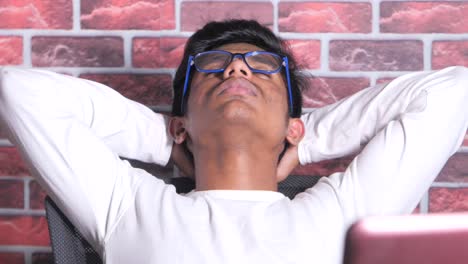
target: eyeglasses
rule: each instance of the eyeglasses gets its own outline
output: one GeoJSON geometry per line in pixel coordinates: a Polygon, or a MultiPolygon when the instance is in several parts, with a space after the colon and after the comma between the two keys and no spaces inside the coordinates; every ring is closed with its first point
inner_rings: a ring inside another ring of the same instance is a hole
{"type": "Polygon", "coordinates": [[[230,64],[236,57],[241,57],[252,73],[273,74],[278,73],[283,65],[285,67],[289,101],[289,108],[290,114],[292,114],[293,108],[292,95],[288,62],[288,58],[285,56],[281,57],[280,55],[271,52],[263,51],[256,51],[248,52],[243,54],[239,53],[234,54],[227,51],[219,50],[213,50],[199,53],[194,56],[189,56],[182,97],[181,108],[182,112],[185,112],[184,105],[184,99],[186,95],[188,87],[188,83],[191,67],[194,66],[197,71],[205,73],[214,73],[223,72],[230,64]]]}

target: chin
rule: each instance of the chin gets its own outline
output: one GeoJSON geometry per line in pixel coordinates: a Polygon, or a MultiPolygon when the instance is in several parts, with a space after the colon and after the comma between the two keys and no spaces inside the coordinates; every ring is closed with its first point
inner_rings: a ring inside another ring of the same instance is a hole
{"type": "Polygon", "coordinates": [[[247,103],[241,100],[232,100],[222,105],[220,109],[221,117],[224,122],[229,122],[234,124],[239,123],[244,123],[255,122],[255,112],[253,108],[247,103]]]}

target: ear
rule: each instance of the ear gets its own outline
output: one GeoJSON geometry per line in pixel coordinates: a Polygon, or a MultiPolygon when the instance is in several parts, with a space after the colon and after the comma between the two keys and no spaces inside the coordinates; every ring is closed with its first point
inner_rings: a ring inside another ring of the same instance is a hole
{"type": "Polygon", "coordinates": [[[287,141],[290,145],[297,146],[304,136],[305,130],[304,124],[300,118],[290,118],[289,121],[286,138],[287,141]]]}
{"type": "Polygon", "coordinates": [[[185,121],[183,117],[171,117],[169,121],[169,132],[174,140],[175,144],[181,144],[186,140],[187,136],[187,132],[185,128],[185,121]]]}

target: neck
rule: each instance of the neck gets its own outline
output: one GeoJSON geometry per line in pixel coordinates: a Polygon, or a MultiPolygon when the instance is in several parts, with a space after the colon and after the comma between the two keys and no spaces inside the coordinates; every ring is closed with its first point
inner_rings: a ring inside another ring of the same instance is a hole
{"type": "Polygon", "coordinates": [[[214,144],[210,146],[198,147],[193,148],[196,182],[196,189],[200,191],[203,190],[266,190],[277,191],[277,186],[276,174],[278,159],[275,150],[263,148],[257,144],[244,144],[240,146],[237,144],[214,144]]]}

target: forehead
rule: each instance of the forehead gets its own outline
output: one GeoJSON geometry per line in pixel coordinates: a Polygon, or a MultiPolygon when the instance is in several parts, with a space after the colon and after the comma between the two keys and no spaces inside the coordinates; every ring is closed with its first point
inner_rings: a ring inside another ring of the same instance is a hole
{"type": "Polygon", "coordinates": [[[233,53],[244,53],[252,51],[262,51],[264,50],[254,45],[246,43],[229,43],[231,44],[227,44],[217,47],[216,50],[222,50],[227,51],[233,53]]]}

